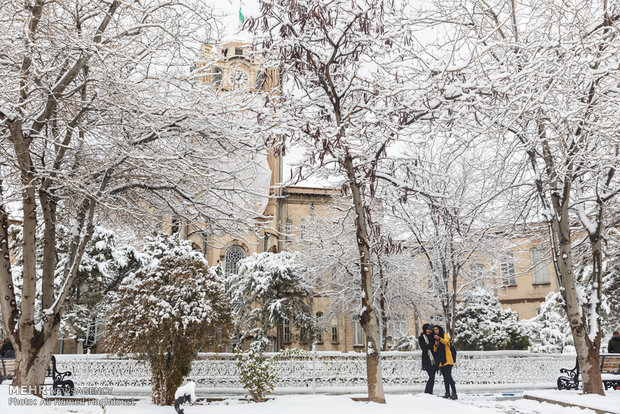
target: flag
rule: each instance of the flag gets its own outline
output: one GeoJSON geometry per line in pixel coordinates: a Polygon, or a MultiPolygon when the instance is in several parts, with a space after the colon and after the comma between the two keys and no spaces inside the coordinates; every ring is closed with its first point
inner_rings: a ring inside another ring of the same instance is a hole
{"type": "Polygon", "coordinates": [[[243,26],[245,19],[241,9],[240,7],[239,9],[238,15],[239,19],[239,27],[243,26]]]}

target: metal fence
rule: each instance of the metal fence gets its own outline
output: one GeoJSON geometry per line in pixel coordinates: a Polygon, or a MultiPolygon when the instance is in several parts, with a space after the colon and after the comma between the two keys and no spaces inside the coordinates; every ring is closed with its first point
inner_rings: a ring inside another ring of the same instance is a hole
{"type": "MultiPolygon", "coordinates": [[[[460,351],[453,373],[456,383],[489,388],[499,385],[520,387],[525,384],[531,386],[555,384],[560,368],[574,366],[575,355],[535,354],[524,351],[460,351]]],[[[307,352],[301,355],[279,358],[274,363],[277,379],[276,388],[322,392],[337,389],[366,387],[366,370],[365,353],[307,352]]],[[[149,364],[130,357],[121,358],[106,354],[90,354],[86,355],[56,355],[59,370],[70,370],[76,386],[136,387],[151,387],[149,364]]],[[[195,381],[198,387],[215,392],[241,390],[236,362],[232,353],[201,353],[193,364],[192,370],[187,379],[195,381]]],[[[393,387],[412,388],[426,383],[427,375],[421,368],[420,351],[408,352],[382,352],[383,377],[386,388],[393,387]]],[[[277,354],[265,354],[270,358],[277,354]]]]}

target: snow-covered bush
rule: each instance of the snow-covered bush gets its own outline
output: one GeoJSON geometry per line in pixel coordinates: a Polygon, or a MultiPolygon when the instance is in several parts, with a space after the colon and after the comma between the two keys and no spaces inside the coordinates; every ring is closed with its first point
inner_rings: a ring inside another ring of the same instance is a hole
{"type": "MultiPolygon", "coordinates": [[[[150,256],[140,253],[132,246],[120,243],[118,235],[109,229],[101,226],[95,226],[91,240],[86,245],[76,276],[67,296],[59,330],[61,338],[86,338],[89,326],[99,315],[103,314],[123,279],[131,273],[150,262],[150,256]]],[[[22,272],[23,259],[22,250],[23,239],[21,226],[11,225],[9,229],[9,246],[14,255],[12,268],[14,282],[17,288],[17,302],[21,302],[22,272]]],[[[54,266],[54,290],[61,290],[64,277],[63,272],[67,263],[70,237],[65,226],[58,224],[56,230],[58,241],[56,262],[54,266]]],[[[37,243],[36,259],[40,270],[37,274],[37,279],[41,281],[41,270],[43,259],[43,245],[37,243]]],[[[36,307],[37,319],[41,318],[41,309],[36,307]]],[[[37,297],[41,296],[40,282],[38,282],[37,297]]],[[[96,344],[92,342],[84,344],[87,346],[96,344]]]]}
{"type": "Polygon", "coordinates": [[[416,349],[417,339],[413,336],[402,336],[394,340],[391,346],[390,350],[397,351],[412,351],[416,349]]]}
{"type": "Polygon", "coordinates": [[[190,371],[192,362],[203,347],[228,339],[232,322],[229,303],[224,291],[224,283],[202,257],[181,241],[181,246],[151,264],[125,279],[107,313],[106,344],[108,351],[120,353],[133,352],[149,362],[152,372],[153,402],[160,405],[173,404],[175,391],[190,371]]]}
{"type": "Polygon", "coordinates": [[[550,353],[560,353],[570,351],[574,351],[573,343],[573,339],[568,321],[562,307],[563,300],[559,292],[550,292],[541,304],[539,314],[531,319],[524,321],[524,326],[529,335],[533,352],[550,353]]]}
{"type": "Polygon", "coordinates": [[[508,309],[502,309],[498,300],[489,290],[478,288],[465,293],[456,308],[456,334],[455,345],[457,349],[470,350],[516,350],[527,349],[529,342],[526,331],[518,319],[518,314],[508,309]]]}
{"type": "MultiPolygon", "coordinates": [[[[90,241],[87,245],[75,279],[67,299],[60,329],[61,336],[65,338],[70,337],[86,338],[89,326],[99,316],[105,313],[107,307],[114,297],[116,291],[124,278],[150,262],[150,257],[140,252],[132,246],[120,243],[118,235],[112,231],[101,226],[97,226],[90,241]]],[[[61,273],[67,259],[65,244],[58,247],[60,259],[56,271],[56,289],[60,288],[63,278],[61,273]]],[[[94,345],[94,342],[86,342],[85,346],[94,345]]]]}
{"type": "MultiPolygon", "coordinates": [[[[287,321],[309,335],[313,328],[313,319],[311,313],[311,302],[313,291],[312,285],[305,280],[305,268],[297,263],[297,254],[289,252],[273,253],[257,253],[240,261],[238,275],[232,275],[228,281],[228,292],[237,322],[243,332],[242,339],[251,339],[255,342],[261,342],[260,349],[264,351],[268,342],[268,331],[287,321]]],[[[303,340],[308,338],[299,338],[303,340]]]]}

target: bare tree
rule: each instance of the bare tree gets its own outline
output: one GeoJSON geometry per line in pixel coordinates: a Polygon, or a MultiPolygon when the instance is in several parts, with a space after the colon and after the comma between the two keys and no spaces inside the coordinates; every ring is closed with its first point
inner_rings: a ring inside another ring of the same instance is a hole
{"type": "Polygon", "coordinates": [[[278,130],[295,142],[302,143],[308,148],[306,162],[312,170],[323,169],[326,176],[334,175],[350,194],[355,220],[358,271],[361,294],[360,322],[366,335],[368,396],[370,401],[384,403],[380,353],[380,326],[373,294],[372,238],[373,226],[369,211],[377,184],[381,162],[386,156],[386,150],[396,138],[398,129],[405,121],[399,114],[405,109],[398,102],[400,95],[394,92],[396,77],[387,71],[391,58],[385,49],[390,49],[395,33],[389,33],[397,12],[394,5],[375,0],[322,2],[273,0],[261,2],[261,16],[248,21],[250,29],[258,34],[263,33],[262,44],[268,51],[265,55],[277,56],[280,71],[284,76],[284,83],[290,82],[291,90],[285,92],[283,101],[274,103],[279,112],[277,124],[278,130]]]}
{"type": "Polygon", "coordinates": [[[461,117],[460,122],[470,121],[470,131],[494,138],[485,144],[507,155],[507,159],[530,185],[538,206],[547,223],[553,260],[577,352],[585,393],[604,394],[599,369],[601,284],[605,211],[617,196],[620,186],[615,172],[619,162],[618,125],[617,120],[620,113],[618,86],[620,79],[617,58],[620,48],[617,26],[620,16],[617,4],[609,4],[606,0],[590,2],[562,2],[551,0],[533,3],[512,0],[491,2],[474,0],[465,2],[442,2],[435,17],[447,26],[456,28],[458,43],[464,46],[455,57],[454,70],[450,75],[463,97],[458,107],[475,111],[476,117],[461,117]],[[587,240],[591,266],[581,269],[575,248],[581,233],[587,240]],[[581,296],[578,277],[591,294],[581,296]]]}
{"type": "Polygon", "coordinates": [[[452,131],[450,135],[456,135],[460,137],[443,136],[438,132],[434,141],[428,145],[420,145],[406,152],[410,158],[416,159],[419,167],[427,171],[429,179],[427,186],[434,189],[435,197],[408,199],[394,205],[391,219],[406,237],[403,244],[416,264],[416,272],[426,279],[425,283],[440,300],[447,333],[454,337],[456,303],[461,292],[494,283],[499,259],[503,250],[507,245],[509,239],[501,234],[509,223],[510,217],[503,217],[497,210],[504,207],[507,201],[504,192],[512,187],[512,183],[504,181],[502,167],[497,161],[503,154],[488,153],[476,148],[473,138],[467,139],[466,131],[456,134],[452,131]]]}
{"type": "MultiPolygon", "coordinates": [[[[313,215],[305,220],[305,240],[291,240],[291,247],[302,252],[299,256],[307,270],[307,276],[316,287],[317,293],[322,297],[329,299],[329,307],[323,320],[327,322],[342,315],[351,316],[359,315],[360,305],[360,293],[357,278],[359,271],[358,253],[355,235],[354,211],[347,197],[341,199],[335,198],[329,209],[330,215],[313,215]]],[[[382,223],[377,231],[381,231],[381,238],[372,238],[371,253],[371,262],[374,274],[373,283],[373,297],[378,314],[381,333],[380,337],[381,350],[387,350],[390,324],[418,313],[428,314],[435,309],[434,296],[427,294],[426,275],[415,271],[410,249],[401,249],[402,227],[394,228],[382,208],[376,205],[371,214],[376,221],[382,223]]],[[[392,341],[400,338],[392,337],[392,341]]]]}
{"type": "Polygon", "coordinates": [[[161,215],[177,215],[187,222],[206,223],[211,228],[230,229],[256,216],[250,191],[251,174],[235,165],[250,165],[257,146],[246,137],[254,122],[244,110],[254,99],[219,99],[220,95],[196,81],[202,74],[189,69],[198,62],[198,53],[212,18],[201,2],[169,2],[165,0],[129,4],[114,0],[105,3],[76,0],[58,2],[5,0],[0,4],[0,76],[3,80],[0,89],[0,262],[0,304],[4,328],[16,348],[17,364],[14,384],[33,386],[42,384],[58,331],[64,305],[76,277],[87,244],[92,237],[96,214],[137,215],[159,226],[161,215]],[[14,287],[7,234],[10,215],[22,222],[23,284],[19,300],[14,287]],[[58,241],[57,225],[60,221],[70,229],[60,289],[54,289],[58,241]],[[37,227],[42,226],[42,265],[36,263],[37,227]]]}

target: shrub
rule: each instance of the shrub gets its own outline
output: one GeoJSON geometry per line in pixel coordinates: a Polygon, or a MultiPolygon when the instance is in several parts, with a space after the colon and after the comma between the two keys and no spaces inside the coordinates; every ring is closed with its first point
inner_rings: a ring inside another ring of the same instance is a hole
{"type": "Polygon", "coordinates": [[[466,293],[456,309],[456,334],[455,345],[457,349],[470,350],[503,350],[507,349],[516,350],[528,349],[529,341],[522,324],[518,319],[518,314],[508,309],[502,309],[498,300],[493,294],[485,289],[479,288],[466,293]]]}
{"type": "Polygon", "coordinates": [[[183,256],[177,252],[163,257],[125,280],[108,312],[105,345],[108,350],[119,353],[133,352],[150,363],[152,375],[153,403],[160,405],[169,405],[173,403],[175,390],[182,384],[183,379],[190,371],[192,362],[201,348],[228,338],[231,326],[230,309],[222,281],[201,256],[193,252],[188,246],[183,256]]]}

